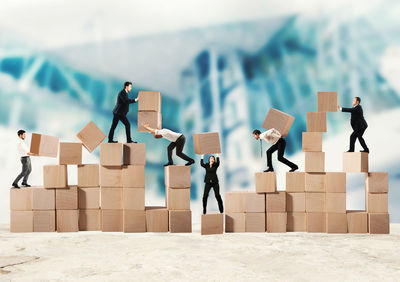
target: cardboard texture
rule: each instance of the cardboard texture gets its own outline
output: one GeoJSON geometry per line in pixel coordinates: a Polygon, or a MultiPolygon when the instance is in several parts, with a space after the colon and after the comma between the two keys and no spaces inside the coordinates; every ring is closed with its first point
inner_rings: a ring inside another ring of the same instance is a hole
{"type": "Polygon", "coordinates": [[[34,187],[36,188],[31,188],[32,192],[32,209],[35,210],[53,210],[57,207],[55,201],[56,197],[55,190],[53,189],[46,189],[39,187],[34,187]]]}
{"type": "Polygon", "coordinates": [[[265,222],[266,223],[265,213],[245,213],[245,231],[248,232],[265,232],[266,230],[265,222]]]}
{"type": "Polygon", "coordinates": [[[103,166],[121,166],[122,164],[122,153],[123,145],[120,143],[102,143],[100,146],[100,164],[103,166]]]}
{"type": "Polygon", "coordinates": [[[347,233],[347,217],[346,213],[326,213],[326,232],[329,233],[347,233]]]}
{"type": "Polygon", "coordinates": [[[306,195],[306,212],[311,213],[320,213],[325,212],[326,206],[325,200],[326,202],[325,195],[326,193],[307,192],[306,195]]]}
{"type": "Polygon", "coordinates": [[[282,137],[286,137],[293,123],[295,118],[294,117],[287,114],[278,110],[271,108],[267,114],[265,119],[262,125],[263,128],[268,130],[269,129],[275,128],[277,130],[281,133],[282,137]]]}
{"type": "Polygon", "coordinates": [[[207,132],[209,133],[205,133],[193,134],[193,138],[194,148],[195,153],[200,155],[213,154],[220,154],[221,150],[219,134],[218,132],[207,132]]]}
{"type": "Polygon", "coordinates": [[[82,165],[78,165],[78,187],[99,187],[100,185],[100,176],[99,169],[100,169],[98,164],[84,164],[82,165]]]}
{"type": "Polygon", "coordinates": [[[244,213],[246,210],[246,196],[247,192],[239,192],[236,191],[232,192],[227,192],[225,195],[225,209],[226,213],[244,213]]]}
{"type": "Polygon", "coordinates": [[[291,212],[305,212],[306,210],[306,208],[305,193],[295,192],[297,193],[286,193],[286,211],[291,212]]]}
{"type": "Polygon", "coordinates": [[[166,207],[147,207],[145,208],[146,212],[146,228],[147,232],[168,232],[169,230],[169,213],[166,207]]]}
{"type": "Polygon", "coordinates": [[[265,194],[258,194],[254,192],[248,192],[246,193],[245,194],[245,212],[265,212],[266,208],[265,203],[266,203],[265,198],[265,194]]]}
{"type": "Polygon", "coordinates": [[[326,212],[329,213],[346,213],[346,193],[327,193],[325,194],[326,200],[326,212]]]}
{"type": "Polygon", "coordinates": [[[105,134],[91,121],[77,134],[77,138],[81,141],[83,145],[89,152],[93,152],[102,141],[106,138],[106,134],[105,134]]]}
{"type": "Polygon", "coordinates": [[[168,210],[190,210],[190,188],[175,189],[167,187],[166,186],[167,194],[167,198],[166,196],[168,210]]]}
{"type": "Polygon", "coordinates": [[[30,148],[30,152],[38,156],[52,157],[55,158],[57,157],[58,151],[59,138],[57,137],[46,135],[34,133],[32,133],[30,148]]]}
{"type": "Polygon", "coordinates": [[[139,91],[138,96],[139,102],[138,100],[139,105],[138,106],[138,111],[148,111],[161,112],[161,93],[157,91],[139,91]]]}
{"type": "Polygon", "coordinates": [[[286,192],[284,191],[280,191],[275,193],[270,193],[266,195],[266,211],[269,212],[286,212],[286,192]]]}
{"type": "Polygon", "coordinates": [[[286,175],[286,192],[305,192],[305,172],[287,172],[286,175]]]}
{"type": "Polygon", "coordinates": [[[326,231],[326,213],[306,213],[306,221],[307,229],[306,227],[307,232],[314,233],[325,233],[326,231]]]}
{"type": "Polygon", "coordinates": [[[138,113],[137,122],[138,132],[149,132],[142,126],[148,123],[151,128],[156,129],[161,129],[162,127],[162,116],[160,112],[146,111],[139,111],[138,113]]]}
{"type": "Polygon", "coordinates": [[[78,188],[78,201],[79,201],[78,205],[79,209],[99,209],[100,207],[100,188],[98,187],[91,187],[87,188],[78,188]]]}
{"type": "Polygon", "coordinates": [[[44,165],[43,168],[43,187],[46,188],[66,188],[68,184],[67,170],[67,166],[65,165],[44,165]]]}
{"type": "Polygon", "coordinates": [[[192,231],[192,226],[191,211],[189,210],[184,210],[180,211],[176,210],[170,210],[169,213],[169,229],[171,233],[191,233],[192,231]]]}
{"type": "Polygon", "coordinates": [[[365,183],[366,191],[369,193],[388,193],[388,173],[386,172],[371,172],[365,174],[365,183]]]}
{"type": "Polygon", "coordinates": [[[366,209],[368,213],[387,213],[388,211],[388,193],[383,193],[379,194],[373,193],[366,193],[367,198],[366,205],[366,209]]]}
{"type": "Polygon", "coordinates": [[[317,97],[318,108],[318,112],[337,112],[338,108],[338,105],[337,92],[318,92],[317,97]]]}
{"type": "Polygon", "coordinates": [[[287,230],[287,213],[285,212],[271,212],[267,213],[267,232],[272,233],[285,233],[287,230]]]}
{"type": "Polygon", "coordinates": [[[308,172],[324,172],[325,170],[325,153],[323,152],[305,152],[305,171],[308,172]]]}
{"type": "Polygon", "coordinates": [[[121,188],[117,188],[101,187],[101,209],[114,210],[123,209],[123,199],[122,201],[123,195],[123,189],[121,188]]]}
{"type": "Polygon", "coordinates": [[[55,210],[46,210],[42,211],[33,211],[33,231],[36,232],[55,232],[56,230],[56,214],[55,210]]]}
{"type": "Polygon", "coordinates": [[[244,212],[242,213],[237,213],[233,212],[231,213],[226,213],[225,216],[225,232],[229,233],[232,232],[245,232],[246,230],[245,217],[246,214],[244,212]]]}
{"type": "Polygon", "coordinates": [[[122,186],[122,167],[112,166],[101,166],[101,186],[121,188],[122,186]]]}
{"type": "Polygon", "coordinates": [[[302,132],[302,151],[305,152],[322,152],[322,132],[302,132]]]}
{"type": "Polygon", "coordinates": [[[223,233],[223,214],[219,213],[208,213],[210,214],[205,214],[201,215],[201,235],[224,234],[223,233]]]}
{"type": "Polygon", "coordinates": [[[101,230],[104,232],[122,232],[123,230],[123,210],[101,210],[101,215],[102,213],[101,220],[101,230]]]}
{"type": "Polygon", "coordinates": [[[72,165],[77,165],[82,164],[82,143],[72,142],[60,142],[59,145],[59,164],[72,165]]]}
{"type": "Polygon", "coordinates": [[[128,210],[135,210],[144,211],[145,209],[145,189],[143,188],[123,188],[123,209],[128,210]]]}
{"type": "Polygon", "coordinates": [[[389,214],[387,213],[369,213],[368,216],[368,229],[370,234],[389,234],[390,232],[390,227],[389,214]]]}
{"type": "Polygon", "coordinates": [[[305,179],[306,183],[306,192],[325,192],[325,173],[306,173],[305,179]]]}
{"type": "Polygon", "coordinates": [[[326,132],[327,130],[327,117],[326,112],[307,112],[307,119],[306,124],[307,132],[326,132]]]}
{"type": "Polygon", "coordinates": [[[28,211],[33,209],[32,190],[33,189],[27,188],[22,188],[20,189],[10,189],[10,210],[21,211],[28,211]]]}
{"type": "Polygon", "coordinates": [[[56,202],[56,209],[67,210],[73,210],[78,209],[78,188],[75,186],[70,186],[70,187],[62,189],[57,189],[55,194],[56,202]]]}
{"type": "Polygon", "coordinates": [[[124,210],[123,213],[123,232],[127,233],[142,232],[146,232],[146,214],[144,210],[143,211],[133,210],[124,210]]]}
{"type": "Polygon", "coordinates": [[[343,171],[346,172],[368,172],[369,167],[368,160],[368,153],[358,152],[344,152],[343,155],[343,171]]]}
{"type": "Polygon", "coordinates": [[[187,188],[191,186],[191,170],[190,166],[178,165],[174,165],[170,166],[166,166],[164,170],[165,176],[165,184],[167,187],[174,188],[187,188]]]}
{"type": "Polygon", "coordinates": [[[274,172],[258,172],[256,173],[255,174],[255,187],[256,193],[272,193],[276,192],[276,186],[277,188],[276,179],[276,173],[274,172]]]}
{"type": "Polygon", "coordinates": [[[97,231],[101,230],[101,210],[99,209],[88,209],[86,210],[80,210],[79,213],[79,230],[82,231],[97,231]]]}
{"type": "Polygon", "coordinates": [[[367,212],[363,211],[347,211],[347,227],[348,233],[368,233],[368,216],[367,212]]]}
{"type": "Polygon", "coordinates": [[[124,143],[123,146],[123,164],[126,165],[143,165],[143,167],[146,163],[146,144],[144,143],[124,143]]]}
{"type": "Polygon", "coordinates": [[[305,232],[306,230],[306,213],[304,212],[288,212],[287,215],[287,231],[290,232],[305,232]]]}
{"type": "Polygon", "coordinates": [[[145,166],[143,165],[127,165],[122,167],[122,187],[125,188],[144,188],[145,186],[145,166]]]}
{"type": "Polygon", "coordinates": [[[11,210],[10,213],[10,232],[33,232],[33,211],[19,211],[11,210]]]}
{"type": "Polygon", "coordinates": [[[326,192],[333,193],[346,193],[346,173],[340,172],[327,172],[325,176],[325,188],[326,192]]]}
{"type": "Polygon", "coordinates": [[[57,216],[56,218],[57,228],[57,232],[78,232],[79,230],[79,223],[78,225],[79,219],[79,210],[57,210],[56,212],[57,216]]]}

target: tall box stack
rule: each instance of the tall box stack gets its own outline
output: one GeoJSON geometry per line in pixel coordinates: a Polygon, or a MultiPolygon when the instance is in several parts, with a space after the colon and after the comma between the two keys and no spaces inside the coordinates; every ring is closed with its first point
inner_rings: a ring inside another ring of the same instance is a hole
{"type": "Polygon", "coordinates": [[[146,132],[148,131],[142,126],[148,123],[150,127],[157,129],[161,129],[162,124],[161,105],[161,93],[157,91],[139,91],[138,97],[139,101],[138,110],[137,124],[139,132],[146,132]]]}
{"type": "Polygon", "coordinates": [[[365,174],[366,202],[366,209],[368,213],[368,225],[369,233],[374,234],[388,234],[390,230],[388,208],[388,173],[384,172],[370,172],[365,174]]]}
{"type": "Polygon", "coordinates": [[[99,164],[83,164],[78,166],[78,197],[79,219],[79,231],[96,231],[101,230],[101,221],[100,198],[99,164]]]}
{"type": "Polygon", "coordinates": [[[306,207],[305,180],[305,172],[286,172],[286,199],[287,221],[287,231],[292,232],[306,232],[306,207]]]}
{"type": "MultiPolygon", "coordinates": [[[[326,193],[325,197],[326,213],[326,233],[348,233],[348,225],[346,211],[346,174],[341,172],[327,172],[325,175],[325,189],[326,193]]],[[[358,220],[354,219],[356,221],[358,220]]]]}

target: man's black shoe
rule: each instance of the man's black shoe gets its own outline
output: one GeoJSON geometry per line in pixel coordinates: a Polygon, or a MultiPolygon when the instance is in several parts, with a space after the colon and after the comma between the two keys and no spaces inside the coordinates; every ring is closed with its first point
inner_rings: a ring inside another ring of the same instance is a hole
{"type": "Polygon", "coordinates": [[[195,161],[193,160],[188,162],[184,165],[186,166],[189,166],[195,163],[195,161]]]}
{"type": "Polygon", "coordinates": [[[32,186],[26,183],[22,183],[22,186],[25,187],[30,187],[32,186]]]}
{"type": "Polygon", "coordinates": [[[369,153],[369,150],[363,150],[359,151],[362,152],[369,153]]]}
{"type": "Polygon", "coordinates": [[[169,163],[164,164],[164,167],[169,166],[174,164],[171,162],[167,162],[169,163]]]}
{"type": "Polygon", "coordinates": [[[297,166],[290,169],[292,170],[289,170],[289,172],[293,172],[297,170],[298,170],[298,166],[296,165],[297,166]]]}
{"type": "Polygon", "coordinates": [[[128,140],[127,143],[138,143],[136,141],[128,140]]]}
{"type": "Polygon", "coordinates": [[[15,183],[12,184],[13,188],[15,188],[19,189],[20,187],[19,188],[18,184],[13,184],[15,183]]]}
{"type": "Polygon", "coordinates": [[[273,172],[274,170],[274,169],[269,167],[266,171],[265,169],[264,172],[273,172]]]}
{"type": "Polygon", "coordinates": [[[354,152],[354,150],[349,150],[346,152],[354,152]]]}
{"type": "Polygon", "coordinates": [[[203,214],[206,214],[206,210],[207,209],[203,208],[203,214]]]}
{"type": "Polygon", "coordinates": [[[108,143],[118,143],[118,141],[110,140],[108,140],[108,143]]]}

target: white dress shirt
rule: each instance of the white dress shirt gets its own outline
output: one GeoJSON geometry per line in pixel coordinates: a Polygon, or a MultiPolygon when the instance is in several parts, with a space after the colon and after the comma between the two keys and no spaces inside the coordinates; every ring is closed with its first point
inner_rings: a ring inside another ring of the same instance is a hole
{"type": "Polygon", "coordinates": [[[23,139],[19,138],[18,139],[17,144],[17,148],[18,154],[21,158],[22,157],[28,156],[28,154],[27,154],[30,150],[23,139]]]}
{"type": "Polygon", "coordinates": [[[261,134],[260,135],[260,139],[261,139],[273,145],[281,138],[281,135],[279,131],[273,128],[261,134]]]}
{"type": "Polygon", "coordinates": [[[177,133],[172,131],[168,129],[162,129],[160,130],[156,129],[155,132],[156,135],[160,135],[164,138],[172,142],[174,142],[182,135],[181,133],[177,133]]]}

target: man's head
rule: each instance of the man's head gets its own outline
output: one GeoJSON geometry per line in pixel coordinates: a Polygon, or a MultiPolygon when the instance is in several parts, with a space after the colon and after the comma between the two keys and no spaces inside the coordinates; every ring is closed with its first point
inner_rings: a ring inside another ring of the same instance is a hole
{"type": "Polygon", "coordinates": [[[359,97],[355,97],[352,102],[353,106],[356,106],[360,104],[361,102],[361,98],[359,97]]]}
{"type": "Polygon", "coordinates": [[[259,131],[261,130],[256,129],[254,130],[253,131],[253,137],[257,140],[259,140],[261,132],[259,131]]]}
{"type": "Polygon", "coordinates": [[[26,136],[26,132],[25,131],[21,129],[22,130],[18,130],[17,135],[18,133],[18,137],[22,139],[23,140],[24,140],[26,136]]]}
{"type": "Polygon", "coordinates": [[[127,82],[124,83],[124,89],[128,92],[130,92],[132,88],[132,82],[127,81],[127,82]]]}

